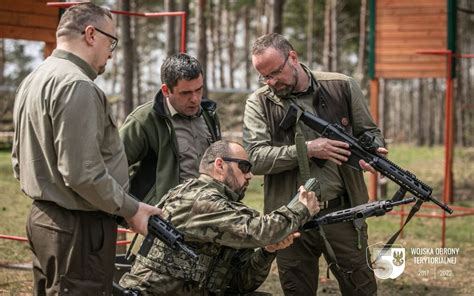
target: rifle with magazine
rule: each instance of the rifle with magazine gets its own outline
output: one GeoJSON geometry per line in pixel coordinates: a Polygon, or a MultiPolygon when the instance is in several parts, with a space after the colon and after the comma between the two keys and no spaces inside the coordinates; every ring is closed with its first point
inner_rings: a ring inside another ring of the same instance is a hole
{"type": "Polygon", "coordinates": [[[344,164],[349,166],[354,169],[361,170],[358,160],[363,160],[369,164],[377,171],[399,185],[400,187],[393,197],[391,201],[398,201],[403,199],[407,191],[423,201],[431,201],[439,207],[450,214],[454,211],[445,204],[440,202],[432,197],[432,188],[427,185],[420,180],[412,173],[403,169],[394,163],[382,156],[375,153],[379,147],[374,141],[376,137],[368,131],[362,134],[358,139],[346,133],[343,127],[337,124],[332,124],[310,113],[300,109],[292,103],[289,108],[284,118],[280,124],[280,128],[287,129],[294,125],[298,119],[318,133],[323,137],[348,143],[351,154],[348,159],[344,164]]]}
{"type": "Polygon", "coordinates": [[[317,132],[322,137],[344,142],[348,144],[351,154],[348,159],[343,165],[347,165],[356,170],[361,170],[358,160],[363,160],[370,165],[376,170],[400,186],[390,201],[395,202],[402,201],[407,192],[411,193],[418,199],[408,215],[403,225],[387,242],[384,248],[386,248],[394,243],[403,229],[420,208],[423,202],[428,201],[432,202],[445,211],[452,215],[453,210],[447,205],[438,201],[432,197],[432,188],[420,180],[412,173],[403,169],[394,163],[382,156],[376,153],[379,147],[375,142],[375,137],[372,133],[368,132],[363,133],[358,139],[347,133],[342,126],[336,124],[332,124],[308,112],[304,111],[301,107],[291,104],[284,118],[280,123],[280,127],[286,130],[293,126],[299,120],[317,132]]]}

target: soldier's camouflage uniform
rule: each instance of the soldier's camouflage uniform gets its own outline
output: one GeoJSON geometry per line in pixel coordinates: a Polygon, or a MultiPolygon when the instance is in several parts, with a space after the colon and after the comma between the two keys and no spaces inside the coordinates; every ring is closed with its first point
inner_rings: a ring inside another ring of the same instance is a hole
{"type": "Polygon", "coordinates": [[[258,248],[281,241],[310,218],[309,210],[299,201],[289,207],[283,206],[266,215],[262,215],[257,211],[249,208],[240,202],[240,197],[226,186],[206,175],[202,175],[196,179],[191,179],[171,190],[163,199],[159,206],[163,208],[163,213],[177,229],[183,232],[187,243],[199,253],[199,260],[191,261],[184,253],[173,251],[156,239],[147,257],[137,256],[130,273],[125,274],[119,284],[127,288],[134,288],[141,291],[143,295],[219,295],[240,294],[256,290],[267,276],[275,255],[258,248]]]}

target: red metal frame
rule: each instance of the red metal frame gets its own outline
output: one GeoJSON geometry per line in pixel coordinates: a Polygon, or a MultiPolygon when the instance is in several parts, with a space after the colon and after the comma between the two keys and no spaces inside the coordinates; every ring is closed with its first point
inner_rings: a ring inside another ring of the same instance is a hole
{"type": "MultiPolygon", "coordinates": [[[[452,172],[453,156],[453,88],[452,65],[454,58],[474,58],[474,54],[456,54],[451,51],[452,50],[443,49],[439,50],[421,50],[415,53],[420,54],[441,55],[447,57],[446,78],[445,120],[445,154],[444,177],[443,200],[445,204],[450,204],[454,201],[453,194],[453,176],[452,172]]],[[[445,247],[446,231],[446,219],[450,218],[474,215],[474,209],[466,207],[454,206],[449,206],[454,210],[461,213],[452,214],[448,216],[444,210],[441,214],[435,213],[430,214],[422,213],[417,213],[417,216],[428,218],[438,218],[442,219],[442,247],[445,247]]],[[[404,217],[408,215],[408,212],[406,212],[404,206],[401,206],[399,211],[392,211],[390,215],[400,215],[400,227],[402,227],[404,223],[404,217]]],[[[424,208],[440,209],[436,205],[428,204],[424,204],[424,208]]]]}
{"type": "MultiPolygon", "coordinates": [[[[15,241],[27,242],[29,240],[25,237],[16,236],[6,235],[1,235],[0,233],[0,239],[14,240],[15,241]]],[[[126,240],[121,240],[116,242],[116,245],[126,245],[130,243],[132,241],[126,240]]],[[[133,233],[133,232],[127,229],[119,228],[117,230],[118,233],[133,233]]]]}
{"type": "MultiPolygon", "coordinates": [[[[159,17],[170,16],[172,17],[177,16],[181,17],[181,45],[180,52],[186,52],[186,33],[185,35],[186,29],[186,12],[182,11],[170,12],[132,12],[126,11],[110,10],[111,13],[122,15],[136,16],[147,17],[159,17]]],[[[47,5],[48,6],[60,8],[67,8],[71,6],[79,4],[84,2],[48,2],[47,5]]]]}

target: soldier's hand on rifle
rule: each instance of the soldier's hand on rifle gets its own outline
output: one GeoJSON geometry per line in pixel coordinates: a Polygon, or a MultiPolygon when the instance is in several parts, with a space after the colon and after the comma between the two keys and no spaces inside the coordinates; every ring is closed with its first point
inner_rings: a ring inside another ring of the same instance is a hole
{"type": "Polygon", "coordinates": [[[300,232],[296,232],[287,236],[286,238],[279,242],[278,243],[265,246],[264,249],[268,252],[273,253],[277,251],[278,250],[284,249],[293,244],[294,239],[299,237],[301,236],[300,232]]]}
{"type": "Polygon", "coordinates": [[[298,200],[305,205],[310,213],[311,217],[318,213],[320,209],[318,201],[314,192],[312,191],[309,192],[305,190],[304,186],[300,186],[299,190],[300,194],[299,195],[298,200]]]}
{"type": "Polygon", "coordinates": [[[150,216],[157,215],[162,216],[162,210],[144,203],[140,202],[138,210],[135,215],[131,217],[125,218],[129,226],[130,230],[143,235],[146,236],[148,232],[148,221],[150,216]]]}
{"type": "MultiPolygon", "coordinates": [[[[359,162],[360,167],[365,171],[368,171],[374,174],[376,173],[375,169],[369,164],[363,160],[361,159],[359,162]]],[[[388,154],[388,150],[386,148],[380,147],[377,150],[377,154],[384,156],[388,154]]]]}
{"type": "Polygon", "coordinates": [[[340,166],[344,162],[346,162],[351,153],[349,149],[349,144],[341,141],[333,140],[326,138],[318,138],[311,141],[306,141],[308,154],[309,158],[313,157],[321,159],[326,159],[332,161],[340,166]]]}

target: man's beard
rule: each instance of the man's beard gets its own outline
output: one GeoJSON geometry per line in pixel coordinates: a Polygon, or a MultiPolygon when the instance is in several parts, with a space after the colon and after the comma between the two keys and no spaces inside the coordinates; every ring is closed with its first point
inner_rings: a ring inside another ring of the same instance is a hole
{"type": "Polygon", "coordinates": [[[298,77],[297,69],[293,67],[292,66],[293,71],[292,74],[292,83],[288,84],[285,85],[285,87],[279,90],[278,90],[273,87],[269,85],[270,89],[274,92],[273,93],[279,97],[286,97],[291,94],[294,90],[296,86],[298,77]]]}
{"type": "Polygon", "coordinates": [[[102,65],[104,66],[100,66],[98,71],[98,75],[100,75],[104,73],[106,68],[106,65],[102,65]]]}
{"type": "Polygon", "coordinates": [[[227,176],[224,181],[224,184],[230,188],[239,196],[239,201],[242,200],[245,195],[245,191],[246,191],[248,184],[248,180],[244,185],[240,186],[239,187],[238,182],[232,169],[229,167],[227,171],[227,176]]]}

